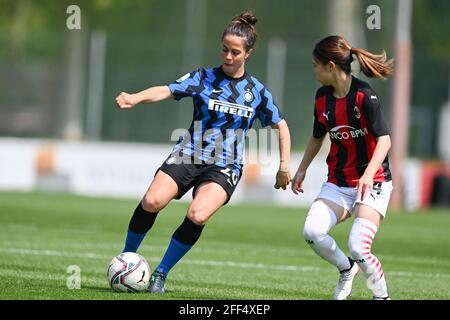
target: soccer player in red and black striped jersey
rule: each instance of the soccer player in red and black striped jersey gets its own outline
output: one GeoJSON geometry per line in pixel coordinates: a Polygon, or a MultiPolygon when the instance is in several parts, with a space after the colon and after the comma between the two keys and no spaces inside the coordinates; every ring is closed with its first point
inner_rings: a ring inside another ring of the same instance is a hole
{"type": "Polygon", "coordinates": [[[378,55],[370,53],[360,48],[354,48],[341,36],[329,36],[317,43],[313,52],[313,64],[316,76],[322,86],[317,92],[315,102],[313,132],[300,165],[293,180],[292,189],[294,193],[303,192],[303,184],[307,169],[321,147],[327,132],[331,141],[331,147],[327,158],[328,170],[328,178],[310,209],[306,218],[304,228],[304,238],[318,255],[338,268],[340,275],[334,294],[335,300],[345,300],[351,293],[353,279],[361,269],[365,275],[374,299],[389,299],[384,273],[379,260],[371,252],[371,245],[381,222],[385,215],[392,190],[391,174],[389,170],[388,153],[391,145],[389,129],[382,112],[378,96],[369,85],[351,74],[351,63],[355,55],[363,73],[370,78],[385,78],[392,73],[392,60],[387,60],[385,52],[378,55]],[[349,237],[348,244],[351,258],[347,257],[328,233],[333,226],[349,218],[354,213],[355,219],[349,237]]]}

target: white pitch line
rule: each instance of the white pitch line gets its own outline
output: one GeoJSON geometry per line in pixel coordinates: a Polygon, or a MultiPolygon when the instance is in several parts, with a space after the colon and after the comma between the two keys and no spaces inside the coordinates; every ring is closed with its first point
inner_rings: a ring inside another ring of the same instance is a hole
{"type": "MultiPolygon", "coordinates": [[[[272,265],[257,263],[259,264],[251,263],[245,263],[229,261],[205,260],[199,260],[183,259],[182,263],[197,265],[218,266],[226,266],[239,268],[260,269],[266,269],[309,272],[312,271],[319,271],[320,268],[309,266],[300,266],[278,265],[272,265]]],[[[92,253],[74,253],[62,251],[30,249],[26,248],[0,248],[0,252],[5,253],[25,255],[48,256],[60,257],[77,258],[97,259],[106,260],[112,259],[112,256],[92,253]]],[[[146,257],[147,260],[154,262],[159,262],[161,258],[153,257],[146,257]]]]}
{"type": "MultiPolygon", "coordinates": [[[[273,255],[279,253],[280,248],[274,246],[270,247],[265,246],[264,249],[259,248],[255,248],[248,244],[243,248],[230,248],[231,245],[217,247],[217,245],[213,242],[211,247],[199,246],[195,248],[195,252],[208,254],[212,253],[216,254],[219,249],[221,253],[235,255],[239,252],[245,252],[246,256],[259,254],[262,252],[268,255],[273,255]]],[[[104,249],[105,250],[117,250],[118,248],[117,244],[97,242],[95,244],[87,242],[83,243],[65,242],[59,244],[69,250],[84,251],[104,249]]],[[[283,248],[283,254],[295,256],[306,256],[311,257],[316,256],[314,252],[308,248],[308,250],[303,250],[300,248],[289,249],[283,248]]],[[[27,241],[0,241],[4,248],[18,246],[31,249],[36,247],[35,243],[27,241]]],[[[149,250],[153,251],[157,250],[164,251],[167,249],[167,244],[163,245],[147,244],[142,244],[139,250],[144,251],[149,250]]],[[[158,240],[161,239],[168,240],[164,237],[159,237],[158,240]]],[[[154,236],[152,240],[156,240],[154,236]]]]}
{"type": "MultiPolygon", "coordinates": [[[[217,266],[225,266],[235,268],[258,269],[267,269],[289,271],[312,272],[317,272],[322,271],[321,268],[312,266],[277,265],[257,263],[246,263],[230,261],[184,259],[180,263],[196,265],[217,266]]],[[[78,253],[62,251],[21,248],[4,248],[0,247],[0,252],[4,253],[25,255],[48,256],[61,257],[76,258],[110,260],[112,256],[92,253],[78,253]]],[[[436,278],[450,278],[450,274],[448,273],[408,272],[404,271],[391,271],[385,273],[390,276],[411,277],[436,278]]],[[[153,257],[149,257],[148,260],[154,262],[159,262],[161,258],[153,257]]]]}

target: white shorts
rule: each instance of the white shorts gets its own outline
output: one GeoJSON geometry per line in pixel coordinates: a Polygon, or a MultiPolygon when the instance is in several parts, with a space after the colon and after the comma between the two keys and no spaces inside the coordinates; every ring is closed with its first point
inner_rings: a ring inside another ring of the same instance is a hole
{"type": "Polygon", "coordinates": [[[352,214],[353,214],[356,204],[361,203],[366,205],[374,209],[384,217],[385,217],[390,198],[393,188],[392,181],[387,182],[376,183],[371,193],[366,195],[362,201],[360,199],[356,199],[357,191],[354,187],[339,187],[332,183],[327,182],[323,183],[320,193],[316,198],[316,200],[320,198],[329,200],[346,209],[352,214]]]}

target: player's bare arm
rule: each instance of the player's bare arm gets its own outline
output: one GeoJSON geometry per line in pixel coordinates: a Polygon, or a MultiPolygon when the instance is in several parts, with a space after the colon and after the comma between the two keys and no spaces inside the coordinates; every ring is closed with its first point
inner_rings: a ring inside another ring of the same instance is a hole
{"type": "Polygon", "coordinates": [[[305,178],[307,170],[313,159],[315,158],[321,147],[325,136],[318,138],[311,136],[310,138],[303,157],[301,162],[295,175],[293,179],[291,187],[293,192],[296,194],[304,192],[303,187],[303,182],[305,178]]]}
{"type": "Polygon", "coordinates": [[[279,142],[280,162],[279,169],[276,176],[276,182],[274,186],[277,189],[281,188],[285,190],[291,179],[290,168],[290,157],[291,141],[289,129],[286,120],[281,120],[278,124],[270,126],[274,129],[279,130],[279,142]]]}
{"type": "Polygon", "coordinates": [[[140,103],[152,103],[161,101],[173,98],[173,96],[170,91],[168,86],[155,86],[139,92],[133,94],[122,92],[116,99],[116,103],[120,109],[129,109],[140,103]]]}

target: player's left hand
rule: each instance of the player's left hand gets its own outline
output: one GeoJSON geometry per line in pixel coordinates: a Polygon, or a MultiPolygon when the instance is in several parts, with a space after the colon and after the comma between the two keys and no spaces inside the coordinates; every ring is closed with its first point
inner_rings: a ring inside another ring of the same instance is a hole
{"type": "Polygon", "coordinates": [[[357,191],[357,199],[363,201],[365,197],[371,193],[373,188],[373,177],[372,177],[364,175],[358,180],[358,183],[356,187],[357,191]]]}
{"type": "Polygon", "coordinates": [[[289,169],[279,169],[276,176],[276,182],[274,186],[275,189],[279,189],[281,188],[284,190],[286,190],[286,188],[289,184],[291,180],[291,176],[290,171],[289,169]]]}

